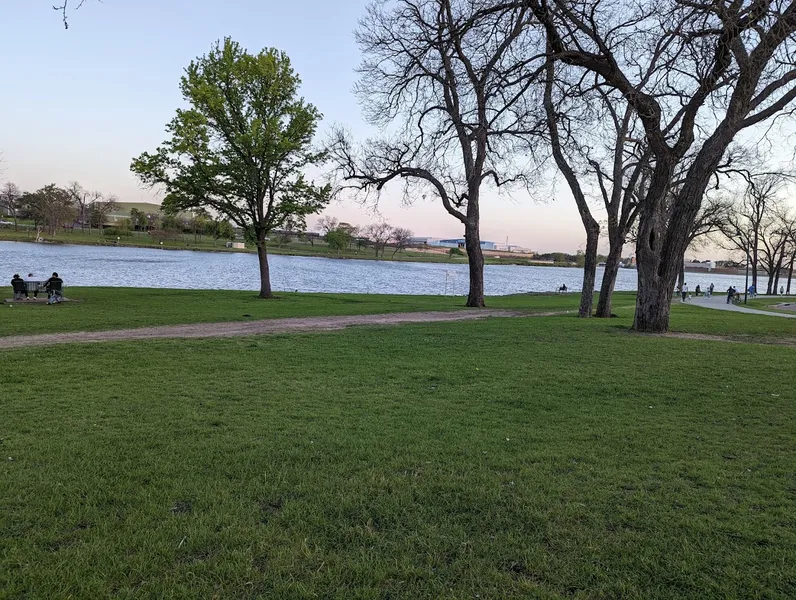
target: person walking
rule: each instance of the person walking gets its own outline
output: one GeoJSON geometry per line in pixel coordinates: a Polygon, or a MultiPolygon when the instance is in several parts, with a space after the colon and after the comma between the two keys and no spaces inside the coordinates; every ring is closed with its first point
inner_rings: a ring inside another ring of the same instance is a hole
{"type": "Polygon", "coordinates": [[[682,301],[686,303],[688,291],[688,284],[684,283],[682,287],[682,301]]]}
{"type": "Polygon", "coordinates": [[[714,289],[714,285],[712,282],[709,286],[708,291],[708,297],[712,297],[714,289]]]}
{"type": "Polygon", "coordinates": [[[730,286],[727,291],[727,296],[726,303],[731,305],[735,291],[735,290],[732,286],[730,286]]]}

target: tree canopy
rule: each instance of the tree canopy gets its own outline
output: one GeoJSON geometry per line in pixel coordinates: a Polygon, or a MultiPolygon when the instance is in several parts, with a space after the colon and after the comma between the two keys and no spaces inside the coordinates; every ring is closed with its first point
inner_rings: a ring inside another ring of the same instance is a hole
{"type": "Polygon", "coordinates": [[[181,80],[181,93],[190,108],[180,109],[166,128],[170,138],[152,154],[145,152],[132,162],[131,169],[145,184],[164,187],[172,207],[179,210],[207,208],[226,217],[244,230],[247,237],[257,243],[261,276],[261,297],[271,297],[266,247],[268,233],[277,228],[304,228],[306,216],[319,211],[328,203],[330,186],[317,186],[305,178],[304,169],[323,163],[325,155],[312,149],[312,143],[321,115],[317,108],[297,95],[300,82],[286,54],[275,49],[267,49],[255,54],[248,53],[237,43],[228,38],[215,44],[210,52],[190,64],[181,80]]]}

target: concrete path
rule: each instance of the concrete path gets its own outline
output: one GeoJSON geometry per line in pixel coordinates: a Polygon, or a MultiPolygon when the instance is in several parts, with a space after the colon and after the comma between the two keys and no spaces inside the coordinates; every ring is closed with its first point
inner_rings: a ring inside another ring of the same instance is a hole
{"type": "MultiPolygon", "coordinates": [[[[687,303],[692,305],[715,309],[761,315],[785,318],[796,318],[796,314],[789,314],[781,312],[772,312],[744,307],[744,305],[726,304],[726,295],[715,295],[709,298],[703,296],[697,297],[692,297],[687,303]]],[[[776,303],[773,299],[778,297],[772,296],[772,304],[776,303]]]]}
{"type": "Polygon", "coordinates": [[[408,323],[444,322],[479,319],[489,317],[549,316],[565,314],[570,311],[543,313],[530,313],[518,311],[491,309],[470,309],[446,312],[434,311],[345,316],[334,316],[268,319],[264,320],[189,324],[91,332],[73,332],[0,337],[0,349],[7,349],[58,344],[169,338],[235,337],[264,334],[295,333],[336,330],[357,325],[394,325],[408,323]]]}

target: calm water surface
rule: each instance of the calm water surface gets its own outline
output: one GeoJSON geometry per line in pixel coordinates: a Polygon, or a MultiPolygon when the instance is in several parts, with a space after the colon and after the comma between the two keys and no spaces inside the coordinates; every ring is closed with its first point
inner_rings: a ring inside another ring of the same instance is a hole
{"type": "MultiPolygon", "coordinates": [[[[222,253],[152,249],[0,242],[0,275],[6,283],[17,272],[23,275],[32,272],[43,279],[56,270],[69,286],[150,287],[161,288],[259,290],[257,255],[245,253],[222,253]]],[[[281,291],[352,293],[419,294],[437,295],[447,293],[466,294],[468,286],[468,265],[338,259],[273,255],[270,260],[273,289],[281,291]]],[[[573,291],[580,289],[582,272],[575,268],[486,265],[485,270],[485,287],[487,295],[553,291],[563,284],[573,291]]],[[[691,290],[699,283],[703,288],[713,282],[718,290],[725,290],[731,283],[742,290],[743,276],[706,274],[688,274],[686,279],[691,290]]],[[[620,269],[616,290],[636,290],[636,270],[620,269]]],[[[598,268],[597,283],[601,280],[603,270],[598,268]]]]}

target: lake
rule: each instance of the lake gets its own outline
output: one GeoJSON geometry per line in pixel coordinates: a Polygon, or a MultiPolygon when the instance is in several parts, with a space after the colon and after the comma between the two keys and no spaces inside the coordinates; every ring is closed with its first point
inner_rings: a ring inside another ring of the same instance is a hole
{"type": "MultiPolygon", "coordinates": [[[[149,287],[160,288],[253,290],[260,289],[256,255],[250,253],[179,251],[158,249],[0,242],[0,275],[7,283],[15,272],[25,276],[29,271],[44,279],[54,271],[58,272],[68,286],[149,287]]],[[[468,287],[468,268],[466,264],[453,264],[341,259],[272,255],[270,259],[272,286],[277,291],[430,295],[452,294],[466,295],[468,287]]],[[[502,295],[529,292],[550,292],[565,284],[570,290],[577,291],[581,288],[582,270],[574,268],[503,265],[486,265],[485,270],[485,290],[487,295],[502,295]]],[[[686,279],[692,291],[698,283],[704,288],[713,281],[718,291],[726,290],[730,283],[742,290],[744,282],[743,276],[688,273],[686,279]]],[[[620,269],[615,289],[622,291],[636,290],[636,270],[620,269]]],[[[601,280],[603,270],[598,268],[597,283],[601,280]]]]}

